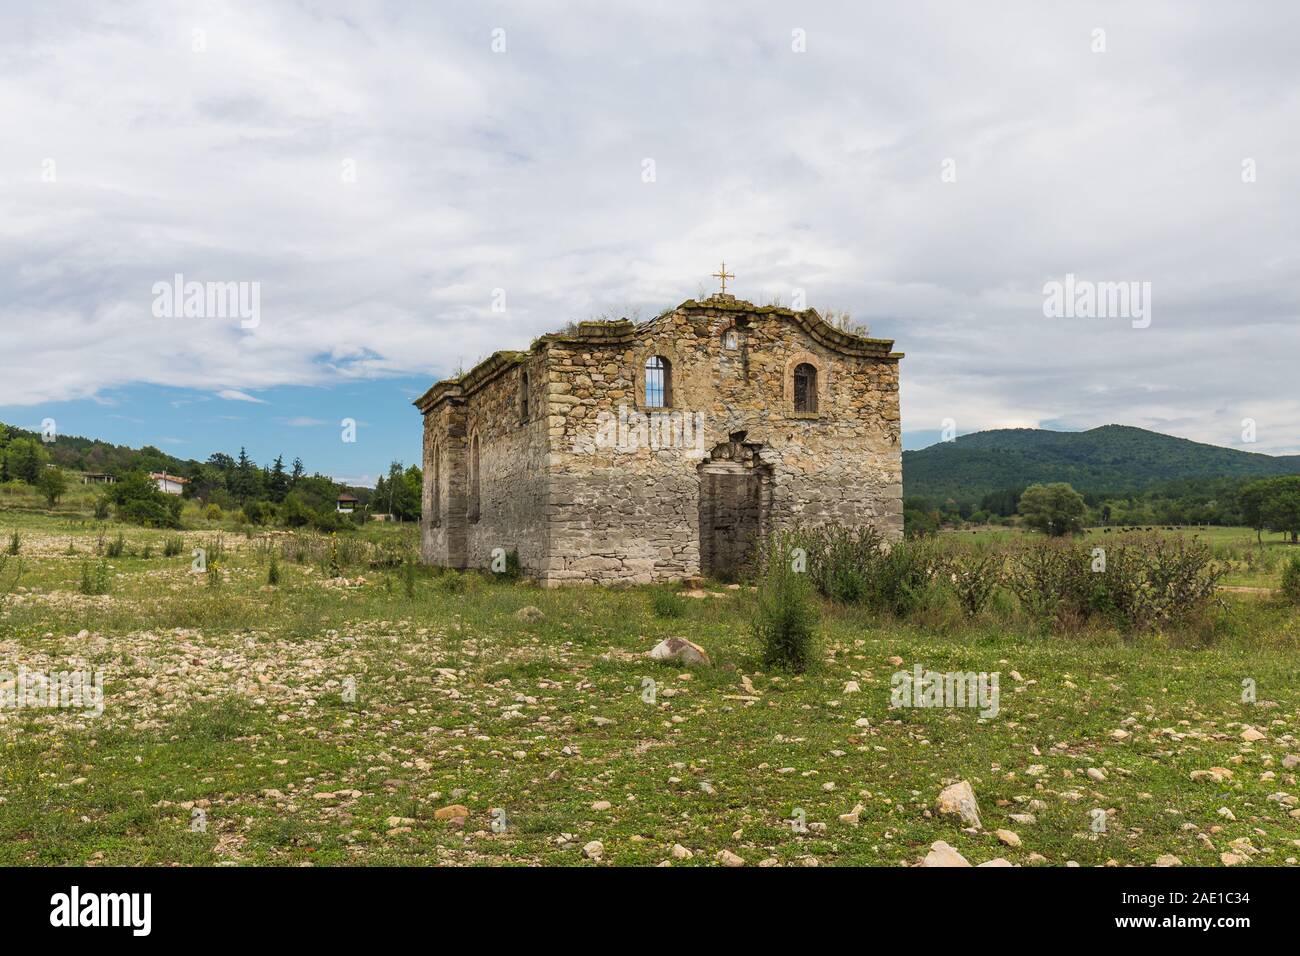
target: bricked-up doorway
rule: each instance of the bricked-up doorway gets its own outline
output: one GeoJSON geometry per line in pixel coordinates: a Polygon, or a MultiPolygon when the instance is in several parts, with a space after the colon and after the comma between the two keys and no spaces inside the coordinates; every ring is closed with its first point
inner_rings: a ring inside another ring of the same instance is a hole
{"type": "Polygon", "coordinates": [[[772,469],[759,459],[762,444],[745,442],[746,432],[735,432],[728,441],[718,444],[698,469],[700,478],[699,511],[701,574],[727,581],[736,580],[749,570],[755,545],[767,531],[772,490],[772,469]]]}

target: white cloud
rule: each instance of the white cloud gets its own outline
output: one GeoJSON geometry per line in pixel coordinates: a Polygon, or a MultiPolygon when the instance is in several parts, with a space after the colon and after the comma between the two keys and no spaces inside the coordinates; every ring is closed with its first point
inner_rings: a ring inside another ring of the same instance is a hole
{"type": "Polygon", "coordinates": [[[224,389],[217,392],[217,396],[223,399],[229,400],[262,404],[268,404],[265,400],[257,398],[239,390],[231,389],[224,389]]]}
{"type": "Polygon", "coordinates": [[[0,162],[0,405],[87,398],[136,382],[195,389],[246,402],[259,389],[415,373],[433,378],[580,317],[637,310],[644,316],[712,287],[716,262],[727,259],[737,293],[759,302],[804,288],[811,306],[845,308],[903,349],[904,428],[923,431],[952,416],[963,432],[1007,422],[1136,423],[1230,444],[1246,416],[1258,420],[1261,451],[1300,450],[1293,369],[1300,342],[1300,239],[1291,206],[1300,167],[1300,61],[1293,55],[1300,10],[1283,2],[1253,4],[1251,17],[1214,2],[1113,5],[1098,11],[1038,3],[706,7],[683,0],[641,9],[556,8],[381,4],[339,15],[309,6],[213,2],[182,18],[161,1],[117,9],[70,1],[9,10],[0,44],[0,112],[7,118],[0,162]],[[1042,284],[1065,275],[1151,281],[1156,302],[1153,326],[1042,318],[1042,284]],[[189,280],[260,283],[260,324],[245,330],[237,318],[153,318],[151,286],[180,272],[189,280]],[[1097,19],[1106,21],[1108,53],[1088,49],[1097,19]],[[507,53],[489,49],[494,26],[506,28],[507,53]],[[791,52],[792,28],[807,30],[807,53],[791,52]],[[1258,182],[1241,182],[1242,159],[1256,161],[1258,182]],[[957,182],[940,180],[944,159],[956,161],[957,182]],[[656,182],[641,181],[643,159],[655,160],[656,182]],[[194,53],[192,28],[205,30],[206,52],[194,53]],[[496,288],[505,289],[507,312],[491,311],[496,288]]]}

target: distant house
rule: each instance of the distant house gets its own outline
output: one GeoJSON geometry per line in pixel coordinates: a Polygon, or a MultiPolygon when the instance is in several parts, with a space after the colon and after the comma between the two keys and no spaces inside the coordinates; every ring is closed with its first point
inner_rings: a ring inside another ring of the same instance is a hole
{"type": "Polygon", "coordinates": [[[345,493],[339,495],[337,499],[337,512],[341,513],[352,514],[359,502],[358,498],[349,494],[345,493]]]}
{"type": "Polygon", "coordinates": [[[149,478],[155,482],[159,490],[168,494],[181,495],[185,485],[189,483],[188,479],[161,472],[159,473],[150,473],[149,478]]]}
{"type": "Polygon", "coordinates": [[[115,477],[106,473],[85,473],[82,477],[82,484],[111,484],[116,481],[115,477]]]}

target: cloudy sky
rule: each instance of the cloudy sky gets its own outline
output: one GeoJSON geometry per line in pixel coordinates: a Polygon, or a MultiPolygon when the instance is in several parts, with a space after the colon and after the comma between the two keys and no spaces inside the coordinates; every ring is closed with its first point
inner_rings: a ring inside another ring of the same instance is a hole
{"type": "Polygon", "coordinates": [[[709,275],[725,257],[740,297],[845,310],[902,349],[905,445],[932,442],[947,418],[961,433],[1006,425],[1080,429],[1117,421],[1247,450],[1300,453],[1300,202],[1300,7],[1293,3],[659,3],[563,3],[49,3],[5,6],[0,33],[0,420],[33,428],[48,416],[63,430],[200,458],[245,444],[256,459],[300,454],[310,467],[355,480],[419,455],[419,418],[409,402],[435,379],[577,318],[643,317],[716,287],[709,275]],[[1072,274],[1080,281],[1151,283],[1149,326],[1120,316],[1045,317],[1044,285],[1072,274]],[[160,314],[156,286],[180,274],[188,281],[258,283],[258,316],[160,314]],[[358,421],[357,442],[340,441],[342,418],[358,421]],[[1244,418],[1256,421],[1257,442],[1242,444],[1244,418]]]}

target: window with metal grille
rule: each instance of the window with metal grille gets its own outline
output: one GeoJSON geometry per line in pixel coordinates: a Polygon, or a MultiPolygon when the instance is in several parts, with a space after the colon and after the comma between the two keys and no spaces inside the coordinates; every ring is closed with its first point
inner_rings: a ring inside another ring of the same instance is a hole
{"type": "Polygon", "coordinates": [[[794,369],[794,406],[796,412],[817,412],[817,369],[809,363],[801,363],[794,369]]]}
{"type": "Polygon", "coordinates": [[[669,407],[671,399],[671,367],[669,362],[661,356],[655,356],[648,358],[645,364],[645,387],[644,404],[648,407],[669,407]]]}

